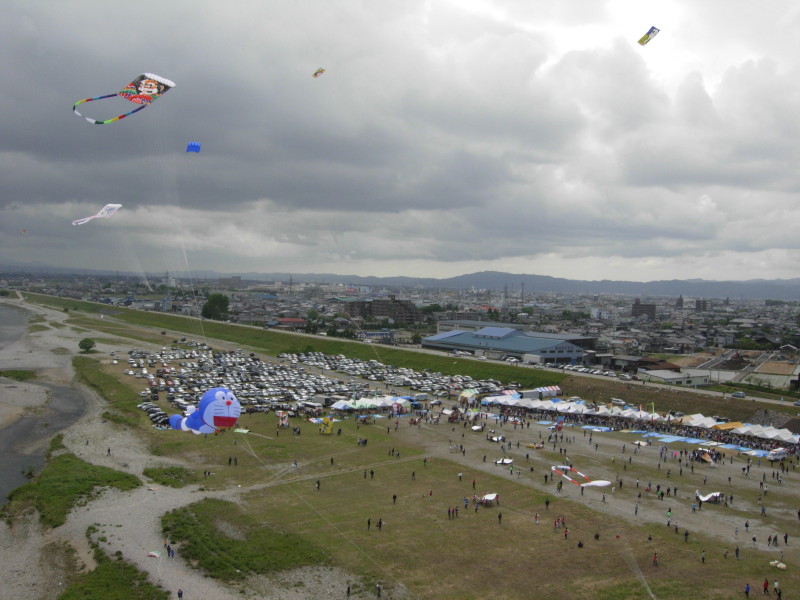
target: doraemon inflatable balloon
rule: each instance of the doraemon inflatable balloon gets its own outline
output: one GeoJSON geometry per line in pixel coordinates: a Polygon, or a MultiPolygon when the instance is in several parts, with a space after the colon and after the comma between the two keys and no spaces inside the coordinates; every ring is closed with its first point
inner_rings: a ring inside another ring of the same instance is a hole
{"type": "Polygon", "coordinates": [[[191,431],[196,434],[207,433],[212,433],[219,429],[234,427],[241,413],[241,406],[233,392],[225,388],[212,388],[204,393],[200,400],[198,407],[187,417],[176,415],[171,416],[169,420],[170,426],[176,430],[191,431]]]}

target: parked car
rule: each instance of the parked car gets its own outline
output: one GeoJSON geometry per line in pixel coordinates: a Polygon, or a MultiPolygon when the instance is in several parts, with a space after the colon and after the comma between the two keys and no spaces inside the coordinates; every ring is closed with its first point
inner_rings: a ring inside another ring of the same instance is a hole
{"type": "Polygon", "coordinates": [[[745,392],[741,391],[736,391],[731,394],[731,396],[734,398],[746,398],[746,396],[745,392]]]}

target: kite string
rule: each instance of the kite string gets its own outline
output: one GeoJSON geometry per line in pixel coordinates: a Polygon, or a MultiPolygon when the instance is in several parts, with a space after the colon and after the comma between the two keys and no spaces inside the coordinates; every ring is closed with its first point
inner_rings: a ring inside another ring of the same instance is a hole
{"type": "MultiPolygon", "coordinates": [[[[167,203],[173,203],[177,210],[181,209],[180,193],[178,187],[176,147],[176,143],[172,137],[171,143],[166,143],[160,150],[170,159],[157,161],[165,193],[167,203]]],[[[204,330],[202,315],[198,309],[197,293],[192,275],[183,235],[178,236],[180,243],[191,295],[191,309],[197,316],[203,342],[208,346],[208,340],[204,330]]],[[[173,131],[167,125],[165,116],[159,111],[154,119],[160,132],[173,131]]],[[[174,230],[181,231],[180,223],[174,230]]],[[[166,140],[164,135],[158,135],[160,139],[166,140]]]]}
{"type": "Polygon", "coordinates": [[[633,556],[633,552],[629,545],[626,544],[628,551],[622,553],[624,558],[629,566],[641,583],[649,595],[652,600],[657,600],[645,578],[643,572],[633,556]]]}
{"type": "MultiPolygon", "coordinates": [[[[299,494],[294,488],[294,486],[288,485],[289,489],[299,501],[303,503],[315,514],[327,524],[330,528],[334,530],[349,544],[360,554],[364,557],[383,573],[385,578],[392,581],[398,585],[403,585],[379,563],[363,548],[341,530],[335,523],[330,520],[326,514],[321,512],[304,497],[299,494]]],[[[243,438],[250,452],[264,468],[269,466],[261,460],[252,447],[244,434],[243,438]]],[[[286,472],[286,468],[274,474],[276,478],[281,476],[286,472]]],[[[314,477],[310,475],[309,479],[314,477]]],[[[293,482],[285,482],[290,484],[293,482]]]]}

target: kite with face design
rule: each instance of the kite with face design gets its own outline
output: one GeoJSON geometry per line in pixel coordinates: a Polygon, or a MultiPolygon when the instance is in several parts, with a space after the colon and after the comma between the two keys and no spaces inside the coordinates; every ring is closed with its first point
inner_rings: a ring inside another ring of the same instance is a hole
{"type": "Polygon", "coordinates": [[[181,431],[191,431],[196,434],[207,433],[212,433],[220,429],[234,427],[241,413],[241,406],[238,400],[232,392],[226,388],[212,388],[204,393],[196,410],[191,411],[187,418],[180,415],[172,415],[169,419],[170,426],[174,429],[181,431]]]}
{"type": "Polygon", "coordinates": [[[86,98],[75,103],[72,108],[73,112],[87,121],[94,124],[106,124],[118,121],[147,107],[176,84],[160,76],[149,73],[145,73],[139,76],[117,93],[91,98],[86,98]],[[76,109],[80,104],[115,97],[119,97],[141,106],[124,114],[105,120],[97,120],[83,115],[76,109]]]}

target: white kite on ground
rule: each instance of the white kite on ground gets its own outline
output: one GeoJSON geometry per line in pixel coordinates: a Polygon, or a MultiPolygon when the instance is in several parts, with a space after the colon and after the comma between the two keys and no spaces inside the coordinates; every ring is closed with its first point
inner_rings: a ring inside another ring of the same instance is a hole
{"type": "Polygon", "coordinates": [[[696,490],[695,495],[697,499],[703,502],[716,501],[714,502],[718,501],[725,495],[721,492],[715,492],[704,496],[700,494],[699,490],[696,490]]]}
{"type": "Polygon", "coordinates": [[[79,219],[72,221],[72,226],[81,225],[86,223],[97,218],[106,218],[111,216],[123,205],[119,204],[107,204],[96,214],[85,218],[79,219]]]}

